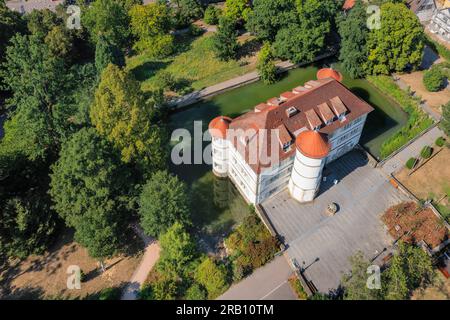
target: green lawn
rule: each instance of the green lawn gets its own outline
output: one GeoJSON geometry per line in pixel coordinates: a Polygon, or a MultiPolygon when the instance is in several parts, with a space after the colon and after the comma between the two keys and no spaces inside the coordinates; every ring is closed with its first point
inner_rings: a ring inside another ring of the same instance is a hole
{"type": "Polygon", "coordinates": [[[132,70],[138,80],[142,82],[142,89],[148,92],[157,87],[157,74],[164,70],[173,74],[178,81],[182,81],[186,86],[190,86],[194,90],[198,90],[244,74],[254,70],[256,65],[247,63],[248,58],[244,57],[237,61],[221,61],[215,57],[212,47],[212,33],[208,33],[196,38],[184,36],[185,37],[177,37],[176,41],[177,53],[171,57],[163,59],[155,59],[150,57],[144,53],[127,59],[127,69],[132,70]]]}

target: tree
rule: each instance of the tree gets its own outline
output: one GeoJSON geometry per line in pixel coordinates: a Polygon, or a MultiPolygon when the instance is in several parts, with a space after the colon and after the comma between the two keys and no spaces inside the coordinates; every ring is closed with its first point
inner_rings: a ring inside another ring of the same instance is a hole
{"type": "Polygon", "coordinates": [[[342,14],[338,23],[339,29],[339,34],[341,38],[341,46],[339,58],[344,69],[352,78],[359,78],[364,76],[365,74],[364,66],[367,60],[367,46],[366,44],[369,31],[366,24],[367,17],[366,8],[362,1],[358,0],[350,12],[346,15],[342,14]]]}
{"type": "Polygon", "coordinates": [[[246,21],[248,20],[249,13],[252,11],[251,6],[251,1],[247,0],[226,0],[225,5],[224,15],[226,16],[235,22],[246,21]]]}
{"type": "Polygon", "coordinates": [[[295,2],[295,0],[253,0],[253,11],[249,12],[248,19],[246,26],[248,30],[256,34],[258,39],[273,42],[279,30],[286,28],[292,21],[296,21],[297,17],[295,2]]]}
{"type": "Polygon", "coordinates": [[[131,31],[138,40],[134,45],[134,48],[139,51],[149,54],[156,57],[162,56],[166,56],[172,53],[173,49],[173,36],[168,33],[171,27],[171,20],[168,8],[163,4],[151,3],[147,5],[138,5],[133,7],[129,12],[131,19],[131,31]]]}
{"type": "Polygon", "coordinates": [[[55,26],[49,31],[44,40],[50,51],[54,56],[62,58],[68,58],[72,52],[73,48],[73,37],[72,35],[65,26],[60,26],[55,26]]]}
{"type": "Polygon", "coordinates": [[[19,13],[11,10],[6,6],[5,0],[0,0],[0,63],[2,62],[5,54],[5,51],[9,41],[15,33],[22,32],[25,30],[25,26],[21,17],[19,13]]]}
{"type": "Polygon", "coordinates": [[[205,287],[208,292],[208,299],[214,299],[218,296],[225,291],[228,285],[227,280],[227,272],[223,266],[218,266],[213,259],[208,257],[203,259],[203,260],[198,267],[195,276],[196,281],[205,287]]]}
{"type": "Polygon", "coordinates": [[[183,225],[179,222],[175,222],[167,231],[160,236],[159,241],[161,248],[161,252],[160,259],[158,263],[158,269],[162,275],[163,274],[172,278],[176,278],[183,274],[183,271],[186,267],[193,259],[195,257],[196,251],[195,244],[190,235],[185,230],[183,225]]]}
{"type": "Polygon", "coordinates": [[[448,103],[442,106],[442,119],[440,125],[441,128],[443,129],[447,136],[450,136],[450,102],[448,102],[448,103]]]}
{"type": "Polygon", "coordinates": [[[52,198],[56,212],[63,218],[67,225],[75,228],[75,239],[88,249],[90,256],[101,259],[111,256],[119,249],[120,239],[124,229],[124,219],[128,202],[127,194],[122,190],[129,182],[129,178],[118,157],[112,151],[111,146],[98,135],[93,128],[83,128],[72,136],[70,140],[64,143],[61,149],[59,160],[52,166],[51,183],[49,192],[52,198]]]}
{"type": "Polygon", "coordinates": [[[107,38],[100,36],[98,40],[96,45],[95,56],[95,65],[97,70],[100,75],[104,69],[111,63],[121,67],[125,65],[125,58],[123,53],[120,48],[113,44],[108,42],[107,38]]]}
{"type": "Polygon", "coordinates": [[[288,59],[295,63],[308,62],[313,60],[316,56],[325,47],[325,38],[331,30],[332,23],[334,20],[334,14],[336,11],[336,2],[333,0],[303,0],[297,2],[297,7],[298,17],[290,22],[286,27],[282,29],[277,33],[273,47],[276,55],[282,58],[288,59]]]}
{"type": "Polygon", "coordinates": [[[443,85],[444,85],[445,77],[443,73],[441,72],[440,68],[434,67],[430,67],[432,68],[424,72],[423,77],[423,81],[424,85],[428,91],[432,92],[436,92],[442,89],[443,85]]]}
{"type": "Polygon", "coordinates": [[[57,16],[57,14],[46,8],[42,10],[34,10],[28,14],[24,16],[27,23],[27,27],[31,34],[38,37],[42,39],[55,27],[62,24],[62,19],[57,16]]]}
{"type": "Polygon", "coordinates": [[[177,27],[182,27],[187,25],[193,20],[200,18],[203,14],[203,9],[200,1],[196,0],[176,0],[175,18],[177,27]]]}
{"type": "Polygon", "coordinates": [[[367,272],[368,267],[372,264],[365,258],[362,252],[357,252],[354,256],[350,257],[351,268],[351,272],[343,276],[341,283],[344,290],[344,300],[377,300],[380,296],[378,290],[372,289],[367,288],[368,273],[367,272]]]}
{"type": "Polygon", "coordinates": [[[206,291],[203,287],[196,283],[195,283],[191,286],[190,286],[186,292],[185,297],[186,300],[205,300],[207,296],[207,292],[206,291]]]}
{"type": "Polygon", "coordinates": [[[375,74],[388,74],[391,72],[399,72],[403,71],[408,67],[416,68],[421,64],[424,45],[423,38],[423,28],[415,14],[402,3],[394,3],[386,2],[381,7],[381,24],[380,29],[374,29],[369,34],[367,45],[368,51],[368,60],[366,64],[366,69],[368,73],[375,74]]]}
{"type": "Polygon", "coordinates": [[[158,123],[156,118],[157,112],[150,104],[146,102],[140,88],[140,83],[135,80],[131,74],[110,63],[102,73],[100,82],[95,94],[94,102],[90,110],[90,116],[92,123],[100,134],[113,144],[120,152],[124,162],[137,164],[144,173],[150,173],[164,166],[167,154],[166,146],[167,140],[165,129],[162,123],[158,123]]]}
{"type": "Polygon", "coordinates": [[[409,296],[409,292],[407,286],[407,277],[402,267],[401,259],[397,254],[392,260],[391,264],[387,270],[383,274],[382,280],[383,288],[383,293],[384,299],[389,300],[406,300],[409,296]]]}
{"type": "Polygon", "coordinates": [[[220,15],[221,17],[222,13],[221,9],[215,6],[211,5],[209,5],[206,9],[204,15],[204,21],[208,24],[212,25],[216,25],[219,21],[220,15]]]}
{"type": "Polygon", "coordinates": [[[90,34],[92,40],[96,43],[101,35],[105,37],[109,42],[121,48],[125,48],[129,46],[130,32],[130,18],[126,9],[124,2],[120,0],[96,0],[89,5],[83,8],[82,13],[83,18],[81,20],[82,24],[86,27],[90,34]]]}
{"type": "Polygon", "coordinates": [[[26,258],[29,254],[42,254],[51,242],[56,228],[56,222],[53,211],[51,210],[47,201],[34,192],[30,191],[24,198],[16,197],[5,200],[2,204],[2,209],[0,215],[0,251],[10,257],[26,258]]]}
{"type": "Polygon", "coordinates": [[[258,55],[257,69],[260,76],[262,80],[265,84],[273,84],[276,80],[276,70],[277,72],[276,66],[274,62],[270,44],[266,41],[258,55]]]}
{"type": "Polygon", "coordinates": [[[218,58],[222,60],[227,61],[236,57],[237,51],[239,47],[237,40],[237,32],[235,29],[235,25],[233,20],[224,16],[220,18],[220,22],[216,33],[213,37],[213,46],[215,51],[218,58]]]}
{"type": "Polygon", "coordinates": [[[163,233],[176,222],[180,222],[184,224],[189,224],[189,199],[185,184],[176,177],[170,174],[166,171],[157,171],[151,177],[144,186],[140,198],[139,205],[140,203],[139,211],[141,220],[141,224],[145,232],[150,235],[157,236],[163,233]]]}

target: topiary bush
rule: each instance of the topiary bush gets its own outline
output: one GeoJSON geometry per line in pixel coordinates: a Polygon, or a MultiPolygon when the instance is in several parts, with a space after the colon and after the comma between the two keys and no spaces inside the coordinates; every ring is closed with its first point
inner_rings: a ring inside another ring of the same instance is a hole
{"type": "Polygon", "coordinates": [[[204,14],[204,22],[210,25],[214,25],[218,24],[219,20],[220,15],[221,17],[222,11],[220,8],[211,5],[207,7],[204,14]]]}
{"type": "Polygon", "coordinates": [[[420,155],[421,155],[422,158],[426,159],[430,158],[431,155],[433,150],[430,146],[425,146],[421,151],[420,155]]]}
{"type": "Polygon", "coordinates": [[[445,139],[443,137],[439,137],[435,142],[436,145],[440,147],[443,147],[445,143],[445,139]]]}
{"type": "Polygon", "coordinates": [[[408,169],[412,169],[414,167],[416,160],[416,158],[412,157],[406,162],[406,166],[408,169]]]}
{"type": "Polygon", "coordinates": [[[428,91],[432,92],[436,92],[442,89],[442,88],[444,84],[445,77],[442,73],[440,69],[432,67],[432,68],[424,72],[423,81],[424,85],[428,91]]]}

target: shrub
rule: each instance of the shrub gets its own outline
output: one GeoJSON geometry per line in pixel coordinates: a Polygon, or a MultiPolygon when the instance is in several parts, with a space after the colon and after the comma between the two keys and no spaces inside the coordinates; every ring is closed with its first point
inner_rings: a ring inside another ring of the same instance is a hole
{"type": "Polygon", "coordinates": [[[101,291],[99,295],[99,300],[119,300],[121,295],[121,289],[118,287],[114,287],[110,288],[106,288],[102,290],[101,291]]]}
{"type": "Polygon", "coordinates": [[[420,154],[422,158],[427,159],[431,156],[433,149],[429,146],[424,146],[426,147],[422,147],[424,148],[422,149],[420,154]]]}
{"type": "Polygon", "coordinates": [[[289,282],[292,288],[295,292],[297,295],[299,299],[304,300],[308,297],[300,281],[296,276],[291,276],[293,277],[289,278],[289,282]]]}
{"type": "Polygon", "coordinates": [[[185,299],[188,300],[205,300],[207,296],[207,293],[205,289],[200,285],[196,283],[194,283],[191,287],[190,286],[186,292],[185,299]]]}
{"type": "Polygon", "coordinates": [[[218,266],[215,261],[210,258],[205,258],[198,267],[196,271],[195,277],[196,281],[205,287],[208,293],[208,299],[214,299],[218,296],[225,291],[228,285],[227,280],[227,274],[226,269],[222,266],[218,266]]]}
{"type": "Polygon", "coordinates": [[[445,143],[445,139],[443,137],[439,137],[435,142],[436,145],[440,147],[443,147],[445,143]]]}
{"type": "Polygon", "coordinates": [[[192,24],[189,27],[189,34],[194,37],[197,37],[203,34],[204,33],[204,29],[196,25],[192,24]]]}
{"type": "Polygon", "coordinates": [[[432,68],[424,72],[423,81],[424,84],[427,90],[431,92],[435,92],[440,90],[443,87],[444,83],[445,77],[442,73],[439,68],[432,67],[432,68]]]}
{"type": "Polygon", "coordinates": [[[215,6],[211,6],[211,5],[207,7],[204,14],[204,22],[210,25],[214,25],[218,24],[219,20],[220,15],[221,17],[222,12],[223,11],[219,8],[215,6]]]}
{"type": "Polygon", "coordinates": [[[414,167],[416,160],[416,158],[412,157],[411,158],[410,157],[406,163],[406,167],[409,169],[412,169],[414,167]]]}

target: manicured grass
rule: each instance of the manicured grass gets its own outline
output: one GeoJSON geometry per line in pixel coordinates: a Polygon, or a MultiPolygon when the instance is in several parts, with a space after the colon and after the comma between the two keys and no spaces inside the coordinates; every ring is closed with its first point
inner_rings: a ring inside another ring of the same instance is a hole
{"type": "Polygon", "coordinates": [[[407,123],[398,131],[390,137],[382,144],[380,152],[381,154],[381,158],[385,158],[400,148],[414,138],[423,131],[433,124],[432,120],[427,114],[423,112],[419,105],[419,101],[411,96],[409,94],[398,87],[391,77],[385,76],[369,76],[367,79],[375,86],[385,93],[392,97],[403,109],[409,116],[407,123]]]}
{"type": "Polygon", "coordinates": [[[127,60],[127,68],[133,71],[138,80],[142,81],[142,90],[149,91],[158,87],[158,79],[157,75],[164,70],[173,74],[177,80],[181,81],[194,90],[198,90],[244,74],[249,72],[255,70],[255,65],[251,63],[247,65],[245,57],[239,60],[221,61],[215,57],[212,47],[212,33],[207,33],[197,38],[185,36],[177,38],[176,46],[180,49],[174,56],[164,59],[155,60],[155,59],[143,54],[132,57],[127,60]]]}

